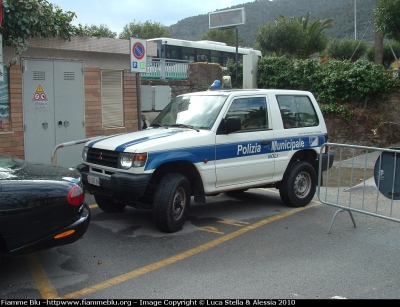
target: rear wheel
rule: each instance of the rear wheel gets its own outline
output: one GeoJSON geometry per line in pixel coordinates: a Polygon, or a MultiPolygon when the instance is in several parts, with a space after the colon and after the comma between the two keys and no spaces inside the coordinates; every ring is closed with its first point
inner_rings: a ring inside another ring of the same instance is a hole
{"type": "Polygon", "coordinates": [[[110,198],[104,196],[100,194],[95,193],[94,196],[95,200],[97,204],[100,209],[107,213],[115,213],[122,212],[126,206],[127,205],[121,204],[123,203],[116,202],[110,198]]]}
{"type": "Polygon", "coordinates": [[[313,166],[309,163],[302,161],[296,161],[290,163],[287,169],[279,186],[279,190],[280,196],[284,203],[290,206],[295,207],[301,207],[305,206],[310,203],[313,198],[315,194],[317,182],[317,177],[316,172],[313,166]]]}
{"type": "Polygon", "coordinates": [[[174,232],[181,229],[186,219],[190,204],[190,184],[186,177],[181,174],[172,173],[165,175],[159,184],[154,198],[153,207],[153,218],[157,227],[164,232],[174,232]]]}

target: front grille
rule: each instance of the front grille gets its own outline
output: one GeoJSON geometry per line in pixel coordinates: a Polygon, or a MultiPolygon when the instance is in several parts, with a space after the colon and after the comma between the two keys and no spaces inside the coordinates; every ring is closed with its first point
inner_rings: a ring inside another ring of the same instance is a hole
{"type": "Polygon", "coordinates": [[[88,154],[87,157],[87,162],[95,164],[114,168],[118,168],[118,159],[119,153],[114,151],[100,149],[94,148],[89,148],[88,154]]]}

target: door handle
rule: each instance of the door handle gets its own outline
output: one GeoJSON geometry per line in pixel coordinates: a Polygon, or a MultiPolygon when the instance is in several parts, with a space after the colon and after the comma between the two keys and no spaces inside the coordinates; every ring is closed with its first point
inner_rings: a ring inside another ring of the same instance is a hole
{"type": "Polygon", "coordinates": [[[267,141],[262,141],[261,144],[263,146],[268,146],[272,143],[271,142],[270,140],[265,140],[267,141]]]}
{"type": "Polygon", "coordinates": [[[45,130],[47,130],[48,126],[48,123],[47,122],[43,122],[42,124],[42,128],[45,130]]]}
{"type": "Polygon", "coordinates": [[[69,121],[64,121],[64,127],[67,128],[69,127],[69,121]]]}

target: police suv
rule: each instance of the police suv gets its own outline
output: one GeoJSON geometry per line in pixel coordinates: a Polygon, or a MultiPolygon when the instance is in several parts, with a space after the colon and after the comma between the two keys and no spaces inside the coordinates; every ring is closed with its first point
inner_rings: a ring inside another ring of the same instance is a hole
{"type": "Polygon", "coordinates": [[[127,206],[151,209],[156,226],[163,232],[174,232],[182,228],[187,216],[192,196],[195,203],[206,203],[206,197],[223,193],[241,193],[251,188],[274,187],[278,189],[283,202],[289,206],[300,207],[310,203],[317,189],[319,168],[323,171],[331,167],[333,162],[333,156],[330,152],[320,153],[320,147],[327,142],[327,130],[321,111],[312,93],[304,91],[265,89],[246,90],[217,90],[183,94],[173,99],[155,119],[147,129],[100,138],[86,143],[83,152],[83,163],[78,166],[86,189],[93,193],[99,208],[106,212],[120,212],[127,206]]]}

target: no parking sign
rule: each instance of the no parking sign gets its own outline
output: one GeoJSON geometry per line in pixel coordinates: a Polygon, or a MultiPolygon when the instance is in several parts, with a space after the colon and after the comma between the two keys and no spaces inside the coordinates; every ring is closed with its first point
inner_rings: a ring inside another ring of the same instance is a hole
{"type": "Polygon", "coordinates": [[[146,72],[147,64],[146,45],[147,41],[145,40],[131,38],[130,41],[130,47],[131,67],[131,72],[146,72]]]}

